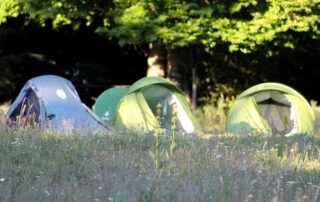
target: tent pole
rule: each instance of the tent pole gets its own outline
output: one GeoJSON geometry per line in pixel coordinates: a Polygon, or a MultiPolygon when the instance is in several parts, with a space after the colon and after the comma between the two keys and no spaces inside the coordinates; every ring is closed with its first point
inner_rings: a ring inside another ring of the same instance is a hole
{"type": "Polygon", "coordinates": [[[197,106],[196,99],[197,101],[197,92],[196,77],[196,69],[194,66],[192,69],[192,109],[195,110],[197,106]]]}

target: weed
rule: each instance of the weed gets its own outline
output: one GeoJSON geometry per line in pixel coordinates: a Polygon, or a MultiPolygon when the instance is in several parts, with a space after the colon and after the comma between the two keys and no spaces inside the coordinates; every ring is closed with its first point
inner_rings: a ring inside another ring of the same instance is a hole
{"type": "Polygon", "coordinates": [[[154,162],[156,168],[161,168],[162,164],[161,158],[162,154],[160,154],[161,150],[160,152],[161,141],[160,138],[162,133],[161,122],[161,116],[162,106],[160,102],[157,105],[156,116],[157,122],[158,120],[158,125],[156,129],[155,130],[156,137],[155,138],[155,148],[154,152],[149,152],[154,162]]]}
{"type": "Polygon", "coordinates": [[[176,128],[177,116],[177,111],[178,109],[177,104],[174,104],[173,106],[172,117],[172,121],[171,119],[172,123],[170,139],[170,147],[169,145],[170,157],[174,156],[173,155],[173,153],[177,146],[176,141],[175,132],[176,128]]]}

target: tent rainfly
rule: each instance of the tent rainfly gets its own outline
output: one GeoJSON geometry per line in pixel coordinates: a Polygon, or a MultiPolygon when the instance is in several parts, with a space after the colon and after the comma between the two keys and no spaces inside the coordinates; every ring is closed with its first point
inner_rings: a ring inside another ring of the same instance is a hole
{"type": "Polygon", "coordinates": [[[254,131],[260,133],[264,133],[281,134],[287,136],[291,136],[298,133],[302,133],[313,134],[314,128],[315,118],[311,107],[304,97],[299,93],[290,87],[277,83],[263,83],[254,86],[248,89],[239,95],[229,112],[227,117],[226,128],[228,132],[237,133],[249,133],[254,131]]]}
{"type": "Polygon", "coordinates": [[[117,107],[120,101],[120,100],[123,96],[125,94],[128,92],[128,88],[124,87],[124,88],[115,87],[106,90],[101,94],[98,97],[93,107],[93,110],[101,119],[109,124],[113,124],[115,120],[117,107]]]}
{"type": "Polygon", "coordinates": [[[160,127],[169,131],[172,126],[173,111],[176,107],[176,130],[182,133],[192,133],[198,131],[199,128],[194,117],[190,106],[182,90],[171,82],[163,78],[157,77],[145,77],[135,82],[122,97],[117,108],[117,112],[115,117],[114,124],[115,128],[119,130],[127,130],[151,132],[160,127]],[[157,105],[161,104],[160,126],[157,117],[157,105]]]}
{"type": "Polygon", "coordinates": [[[112,130],[112,128],[102,123],[98,117],[87,107],[81,102],[76,90],[70,81],[58,76],[50,75],[43,75],[30,79],[22,89],[20,93],[7,112],[8,118],[8,122],[21,125],[32,124],[36,123],[42,128],[47,128],[47,127],[61,131],[74,130],[81,133],[112,130]]]}

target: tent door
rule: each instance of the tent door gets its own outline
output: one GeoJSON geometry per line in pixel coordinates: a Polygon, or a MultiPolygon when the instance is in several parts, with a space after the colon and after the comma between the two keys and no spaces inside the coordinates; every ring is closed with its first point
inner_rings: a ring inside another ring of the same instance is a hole
{"type": "Polygon", "coordinates": [[[173,109],[173,106],[171,102],[173,94],[170,90],[162,86],[158,85],[150,85],[150,86],[143,88],[142,91],[144,97],[149,107],[155,116],[157,116],[157,106],[160,102],[161,106],[161,127],[166,129],[170,129],[172,125],[172,121],[171,121],[173,109]]]}
{"type": "Polygon", "coordinates": [[[30,90],[27,90],[25,95],[24,97],[10,115],[9,119],[19,124],[24,124],[24,125],[28,124],[32,124],[39,123],[40,109],[39,99],[36,94],[32,89],[28,89],[30,90]]]}
{"type": "Polygon", "coordinates": [[[291,106],[289,106],[285,104],[277,102],[272,99],[268,99],[257,103],[260,113],[262,116],[267,122],[269,126],[272,131],[272,133],[285,134],[291,131],[293,127],[294,123],[290,118],[291,112],[291,106]]]}

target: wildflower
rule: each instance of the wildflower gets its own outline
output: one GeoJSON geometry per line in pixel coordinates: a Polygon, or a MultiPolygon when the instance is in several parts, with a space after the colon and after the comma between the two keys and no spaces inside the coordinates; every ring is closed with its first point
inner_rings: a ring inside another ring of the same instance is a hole
{"type": "Polygon", "coordinates": [[[51,196],[50,195],[49,191],[45,189],[44,192],[47,196],[51,196]]]}
{"type": "Polygon", "coordinates": [[[173,105],[172,117],[171,121],[172,121],[171,133],[170,142],[171,140],[170,145],[170,154],[172,158],[173,155],[173,151],[174,151],[176,147],[175,136],[176,123],[177,119],[177,105],[175,102],[173,105]]]}
{"type": "Polygon", "coordinates": [[[162,106],[160,102],[157,104],[157,110],[156,111],[157,115],[156,118],[159,123],[161,119],[161,110],[162,106]]]}
{"type": "Polygon", "coordinates": [[[113,201],[113,198],[112,197],[108,197],[108,201],[112,201],[111,202],[113,201]]]}

